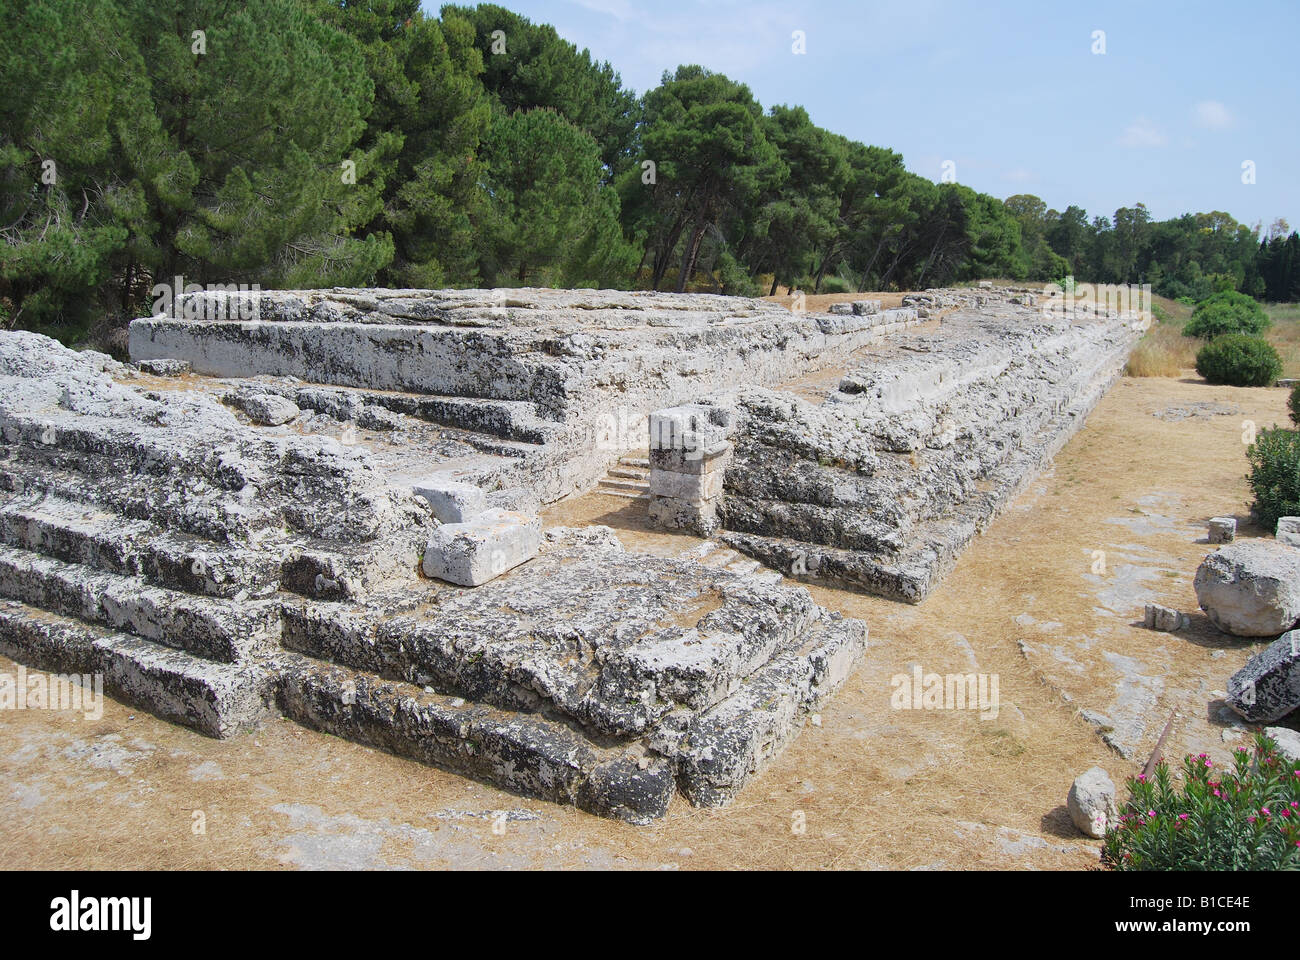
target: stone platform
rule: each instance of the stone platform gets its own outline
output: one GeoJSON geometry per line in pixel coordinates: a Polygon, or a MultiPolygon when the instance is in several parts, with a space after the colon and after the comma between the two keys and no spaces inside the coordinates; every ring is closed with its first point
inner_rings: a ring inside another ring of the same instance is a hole
{"type": "Polygon", "coordinates": [[[1101,313],[1046,319],[1014,291],[927,291],[894,311],[867,300],[824,314],[793,314],[776,304],[739,298],[600,291],[334,291],[254,293],[250,320],[203,320],[233,314],[230,293],[186,297],[182,316],[144,318],[131,325],[132,365],[26,333],[0,334],[0,652],[54,672],[102,673],[109,693],[216,738],[239,734],[276,715],[524,793],[639,822],[662,816],[674,794],[701,806],[725,803],[791,738],[864,656],[867,625],[822,610],[792,578],[831,579],[912,602],[924,597],[969,542],[1068,438],[1119,372],[1138,331],[1131,319],[1101,313]],[[628,554],[606,527],[540,529],[538,505],[592,489],[611,467],[628,474],[628,451],[644,451],[646,508],[657,520],[721,539],[757,561],[716,546],[676,558],[628,554]],[[786,387],[813,372],[838,384],[820,398],[786,387]]]}

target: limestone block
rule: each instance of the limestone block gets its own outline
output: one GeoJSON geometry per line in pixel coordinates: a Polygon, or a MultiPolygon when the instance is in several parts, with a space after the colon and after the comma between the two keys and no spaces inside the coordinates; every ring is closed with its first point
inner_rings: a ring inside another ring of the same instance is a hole
{"type": "Polygon", "coordinates": [[[1282,517],[1278,519],[1276,530],[1276,539],[1291,546],[1300,546],[1300,517],[1282,517]]]}
{"type": "Polygon", "coordinates": [[[877,300],[863,300],[851,302],[852,314],[865,316],[879,314],[881,307],[881,301],[877,300]]]}
{"type": "Polygon", "coordinates": [[[300,413],[298,406],[286,398],[270,393],[245,390],[240,390],[226,396],[226,402],[240,410],[256,424],[267,426],[278,426],[295,419],[300,413]]]}
{"type": "Polygon", "coordinates": [[[1113,782],[1101,767],[1092,767],[1073,782],[1067,797],[1067,808],[1074,823],[1084,834],[1096,838],[1104,837],[1107,827],[1117,822],[1116,789],[1113,782]]]}
{"type": "Polygon", "coordinates": [[[1252,658],[1229,680],[1227,703],[1247,721],[1269,723],[1280,719],[1300,706],[1300,631],[1289,631],[1252,658]]]}
{"type": "Polygon", "coordinates": [[[668,497],[652,497],[649,506],[649,514],[652,521],[666,528],[687,530],[708,537],[718,529],[719,523],[717,512],[718,500],[689,501],[668,497]]]}
{"type": "Polygon", "coordinates": [[[653,449],[649,450],[649,461],[652,474],[658,471],[667,471],[682,474],[693,474],[697,475],[725,470],[732,451],[732,445],[725,440],[711,447],[693,450],[681,448],[653,449]]]}
{"type": "Polygon", "coordinates": [[[715,411],[700,405],[688,405],[658,410],[650,413],[650,450],[681,449],[689,455],[714,448],[726,441],[726,427],[715,422],[714,418],[723,419],[726,411],[720,410],[715,411]]]}
{"type": "Polygon", "coordinates": [[[1233,635],[1252,637],[1274,637],[1292,628],[1300,617],[1300,551],[1276,541],[1250,540],[1225,545],[1206,557],[1195,575],[1194,586],[1199,604],[1218,628],[1233,635]]]}
{"type": "Polygon", "coordinates": [[[445,524],[433,532],[426,546],[423,563],[424,573],[428,576],[464,586],[478,586],[535,557],[540,547],[541,526],[539,517],[493,508],[466,522],[445,524]]]}
{"type": "Polygon", "coordinates": [[[1235,538],[1236,528],[1236,519],[1232,517],[1215,517],[1210,519],[1208,526],[1208,542],[1215,544],[1232,542],[1235,538]]]}
{"type": "Polygon", "coordinates": [[[442,524],[457,524],[472,520],[486,510],[486,494],[482,489],[473,484],[436,475],[417,482],[413,486],[413,492],[427,500],[435,516],[442,524]]]}
{"type": "Polygon", "coordinates": [[[1183,615],[1178,610],[1155,604],[1146,604],[1145,609],[1145,626],[1150,629],[1167,632],[1177,631],[1183,624],[1183,615]]]}
{"type": "Polygon", "coordinates": [[[666,497],[695,502],[714,499],[722,495],[724,471],[719,470],[695,474],[653,469],[650,473],[649,489],[652,496],[666,497]]]}

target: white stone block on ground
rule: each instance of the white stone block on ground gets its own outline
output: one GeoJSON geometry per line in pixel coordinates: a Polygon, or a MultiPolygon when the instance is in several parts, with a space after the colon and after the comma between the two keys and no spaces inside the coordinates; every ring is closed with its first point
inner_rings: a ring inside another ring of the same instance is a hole
{"type": "Polygon", "coordinates": [[[1199,604],[1217,628],[1229,634],[1248,637],[1275,637],[1292,628],[1300,617],[1300,551],[1276,541],[1254,539],[1234,542],[1221,547],[1206,557],[1195,575],[1194,586],[1199,604]]]}
{"type": "Polygon", "coordinates": [[[1237,523],[1234,517],[1215,517],[1210,519],[1208,526],[1208,539],[1211,544],[1234,542],[1237,523]]]}
{"type": "Polygon", "coordinates": [[[1116,788],[1106,771],[1099,767],[1092,767],[1073,782],[1067,797],[1067,808],[1074,823],[1086,835],[1097,838],[1104,837],[1107,827],[1117,822],[1116,788]]]}
{"type": "Polygon", "coordinates": [[[424,479],[413,484],[413,492],[428,501],[435,516],[442,524],[455,524],[467,522],[482,514],[487,508],[485,491],[473,484],[444,477],[435,476],[424,479]]]}
{"type": "Polygon", "coordinates": [[[426,546],[423,563],[424,573],[428,576],[464,586],[479,586],[535,557],[539,551],[541,535],[540,518],[507,510],[491,509],[466,522],[445,524],[433,533],[426,546]]]}
{"type": "Polygon", "coordinates": [[[852,312],[856,315],[875,315],[879,313],[881,309],[881,300],[861,300],[852,302],[852,312]]]}
{"type": "Polygon", "coordinates": [[[1146,628],[1167,632],[1177,631],[1183,624],[1183,615],[1177,610],[1157,604],[1147,604],[1144,609],[1146,628]]]}
{"type": "Polygon", "coordinates": [[[1277,540],[1292,546],[1300,546],[1300,517],[1280,517],[1277,523],[1275,535],[1277,540]]]}

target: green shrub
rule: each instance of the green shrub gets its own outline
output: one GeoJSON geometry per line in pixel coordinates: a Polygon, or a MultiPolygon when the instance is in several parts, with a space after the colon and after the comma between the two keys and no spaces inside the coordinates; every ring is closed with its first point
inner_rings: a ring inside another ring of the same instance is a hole
{"type": "Polygon", "coordinates": [[[821,292],[825,294],[840,294],[853,292],[853,286],[845,279],[837,275],[828,275],[823,278],[821,292]]]}
{"type": "Polygon", "coordinates": [[[1211,339],[1227,334],[1247,334],[1258,335],[1268,328],[1270,322],[1267,315],[1257,301],[1247,295],[1231,291],[1221,291],[1207,298],[1196,305],[1191,319],[1183,330],[1184,335],[1211,339]]]}
{"type": "Polygon", "coordinates": [[[1288,399],[1288,406],[1290,418],[1294,424],[1300,426],[1300,383],[1297,383],[1291,390],[1288,399]]]}
{"type": "Polygon", "coordinates": [[[1300,433],[1290,430],[1276,428],[1259,431],[1254,444],[1246,448],[1250,468],[1248,482],[1255,497],[1250,510],[1257,523],[1269,530],[1274,530],[1279,517],[1300,515],[1300,433]]]}
{"type": "Polygon", "coordinates": [[[1176,790],[1166,762],[1160,761],[1152,778],[1138,777],[1128,780],[1130,796],[1118,824],[1107,830],[1102,857],[1103,863],[1115,870],[1300,870],[1300,765],[1279,755],[1274,741],[1257,733],[1254,754],[1244,748],[1235,751],[1234,770],[1217,771],[1207,754],[1185,757],[1182,790],[1176,790]]]}
{"type": "Polygon", "coordinates": [[[1225,334],[1204,345],[1197,353],[1195,370],[1210,383],[1240,386],[1270,386],[1281,373],[1282,363],[1277,351],[1266,341],[1259,337],[1240,334],[1225,334]]]}

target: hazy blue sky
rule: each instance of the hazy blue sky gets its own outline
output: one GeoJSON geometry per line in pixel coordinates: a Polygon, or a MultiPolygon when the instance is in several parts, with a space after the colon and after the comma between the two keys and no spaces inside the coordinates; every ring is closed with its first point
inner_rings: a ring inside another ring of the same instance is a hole
{"type": "Polygon", "coordinates": [[[900,151],[910,169],[938,181],[944,160],[954,161],[958,181],[999,197],[1033,192],[1058,210],[1079,203],[1093,216],[1144,201],[1159,220],[1189,211],[1225,210],[1249,225],[1283,216],[1300,228],[1300,68],[1300,0],[1249,0],[1245,2],[1062,2],[1055,0],[915,0],[792,2],[729,0],[511,0],[502,4],[536,21],[549,22],[566,38],[614,66],[627,85],[642,93],[680,63],[698,63],[748,84],[765,108],[775,103],[802,104],[818,124],[858,140],[900,151]],[[1242,162],[1255,162],[1256,184],[1242,184],[1242,162]],[[794,30],[805,33],[807,54],[792,54],[794,30]],[[1105,54],[1092,53],[1096,30],[1105,31],[1105,54]]]}

